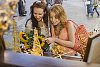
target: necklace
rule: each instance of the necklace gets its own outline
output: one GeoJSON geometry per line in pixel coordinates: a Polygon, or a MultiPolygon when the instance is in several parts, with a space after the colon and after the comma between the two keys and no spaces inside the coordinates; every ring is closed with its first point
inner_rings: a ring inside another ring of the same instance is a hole
{"type": "Polygon", "coordinates": [[[42,19],[41,21],[38,22],[38,27],[43,27],[44,23],[42,19]]]}

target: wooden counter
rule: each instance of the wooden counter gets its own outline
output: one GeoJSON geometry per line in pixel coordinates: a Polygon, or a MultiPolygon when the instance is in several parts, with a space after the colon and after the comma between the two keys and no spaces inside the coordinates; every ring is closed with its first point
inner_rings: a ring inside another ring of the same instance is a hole
{"type": "Polygon", "coordinates": [[[20,66],[29,67],[100,67],[100,64],[90,64],[80,61],[71,60],[57,59],[49,57],[39,56],[35,56],[27,54],[19,53],[15,53],[10,51],[6,51],[2,54],[0,54],[0,67],[22,67],[20,66]]]}

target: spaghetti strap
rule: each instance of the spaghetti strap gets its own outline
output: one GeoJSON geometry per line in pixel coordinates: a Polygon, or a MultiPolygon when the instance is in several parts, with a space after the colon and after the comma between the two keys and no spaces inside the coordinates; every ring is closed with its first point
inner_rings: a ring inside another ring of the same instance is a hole
{"type": "Polygon", "coordinates": [[[26,21],[25,26],[25,28],[27,24],[30,19],[30,18],[26,21]]]}

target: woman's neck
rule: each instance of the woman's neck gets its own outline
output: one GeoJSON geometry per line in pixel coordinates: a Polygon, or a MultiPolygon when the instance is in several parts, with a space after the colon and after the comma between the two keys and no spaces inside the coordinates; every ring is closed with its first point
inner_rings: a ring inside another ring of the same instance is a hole
{"type": "Polygon", "coordinates": [[[38,22],[39,26],[39,27],[43,27],[44,23],[43,18],[42,20],[38,22]]]}
{"type": "Polygon", "coordinates": [[[57,36],[59,36],[61,31],[63,28],[62,24],[60,23],[58,23],[58,24],[54,26],[55,34],[57,36]]]}

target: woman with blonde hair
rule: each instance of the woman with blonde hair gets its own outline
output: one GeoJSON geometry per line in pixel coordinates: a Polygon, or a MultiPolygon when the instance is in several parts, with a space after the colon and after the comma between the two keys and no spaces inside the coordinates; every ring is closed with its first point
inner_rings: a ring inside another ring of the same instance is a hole
{"type": "MultiPolygon", "coordinates": [[[[72,22],[68,22],[67,19],[67,17],[63,7],[61,6],[63,5],[57,4],[56,4],[52,6],[49,13],[49,19],[51,23],[51,31],[52,37],[47,38],[47,42],[53,44],[53,46],[57,45],[55,46],[58,47],[58,44],[60,46],[59,49],[57,48],[58,52],[56,52],[62,54],[65,53],[63,54],[75,55],[76,53],[77,52],[70,48],[73,48],[75,43],[74,28],[73,23],[72,22]]],[[[56,53],[55,50],[54,51],[53,49],[54,53],[56,53]]]]}

